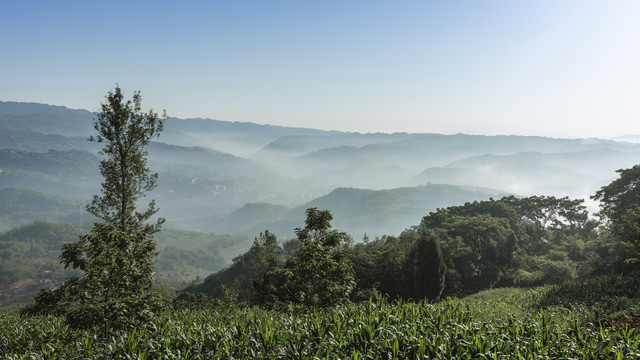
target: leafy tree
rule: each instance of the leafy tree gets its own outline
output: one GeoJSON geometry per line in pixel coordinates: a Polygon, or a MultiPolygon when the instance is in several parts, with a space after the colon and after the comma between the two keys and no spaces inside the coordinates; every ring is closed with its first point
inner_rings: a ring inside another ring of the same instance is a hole
{"type": "Polygon", "coordinates": [[[413,298],[412,290],[408,284],[407,259],[414,250],[420,236],[417,230],[405,230],[398,236],[384,236],[365,243],[355,244],[348,253],[349,259],[354,271],[356,286],[350,298],[355,301],[367,300],[372,296],[380,293],[391,298],[413,298]]]}
{"type": "Polygon", "coordinates": [[[127,226],[135,228],[144,228],[145,232],[157,232],[165,219],[159,218],[155,225],[145,224],[158,210],[153,199],[142,213],[137,210],[137,200],[156,187],[157,173],[151,173],[147,165],[146,157],[148,153],[144,148],[154,136],[158,136],[163,129],[163,121],[151,110],[147,113],[141,112],[141,97],[139,92],[134,92],[133,101],[129,100],[125,102],[120,88],[116,87],[115,92],[109,92],[106,103],[102,104],[102,112],[98,114],[94,126],[98,136],[91,136],[88,140],[100,143],[107,143],[99,153],[107,157],[100,162],[100,172],[104,179],[102,183],[101,195],[95,195],[87,207],[87,211],[109,224],[114,224],[122,228],[127,226]]]}
{"type": "Polygon", "coordinates": [[[101,196],[95,195],[86,209],[105,223],[95,223],[91,232],[81,237],[76,243],[65,243],[60,259],[65,268],[70,267],[84,271],[82,277],[70,277],[57,290],[43,291],[36,297],[36,310],[55,311],[65,314],[70,325],[77,328],[100,326],[106,337],[109,332],[130,327],[151,325],[155,301],[151,291],[156,246],[152,235],[159,230],[164,220],[159,218],[153,225],[146,222],[158,211],[153,200],[143,212],[137,211],[137,200],[155,187],[157,174],[151,174],[146,164],[147,153],[144,149],[152,137],[159,135],[164,123],[154,112],[142,113],[140,92],[136,92],[131,100],[125,102],[121,89],[117,86],[114,92],[109,92],[94,125],[98,134],[89,141],[106,142],[100,153],[106,157],[100,164],[100,171],[104,178],[102,185],[101,196]]]}
{"type": "Polygon", "coordinates": [[[620,241],[618,252],[620,260],[626,265],[626,270],[631,270],[640,267],[640,228],[637,223],[640,223],[640,165],[636,165],[631,168],[616,170],[620,177],[596,192],[592,199],[600,201],[600,209],[599,216],[607,221],[608,227],[611,231],[620,241]]]}
{"type": "Polygon", "coordinates": [[[252,284],[253,292],[253,302],[263,306],[269,307],[274,304],[277,299],[276,296],[278,289],[276,288],[277,284],[274,280],[274,273],[282,264],[282,250],[278,243],[277,238],[274,234],[267,230],[256,238],[245,259],[245,266],[252,284]]]}
{"type": "Polygon", "coordinates": [[[412,298],[417,299],[427,298],[431,301],[438,301],[444,289],[446,268],[442,253],[438,243],[438,239],[433,231],[429,231],[422,228],[419,232],[420,236],[419,240],[415,244],[413,250],[409,255],[406,266],[407,270],[408,288],[410,289],[412,298]]]}
{"type": "Polygon", "coordinates": [[[401,297],[406,298],[410,297],[410,293],[405,285],[407,275],[405,266],[407,257],[414,245],[419,240],[419,235],[417,231],[413,230],[405,230],[397,237],[387,237],[384,241],[384,246],[380,258],[376,267],[381,272],[379,289],[381,293],[385,294],[393,298],[397,298],[401,297]]]}
{"type": "Polygon", "coordinates": [[[309,208],[306,212],[305,227],[295,229],[300,244],[286,263],[284,267],[273,274],[277,281],[281,286],[279,297],[280,301],[303,305],[309,307],[323,307],[332,306],[344,303],[349,300],[349,296],[355,285],[353,269],[346,255],[346,250],[352,240],[346,233],[331,229],[332,216],[328,210],[319,210],[315,208],[309,208]]]}
{"type": "Polygon", "coordinates": [[[438,235],[447,240],[443,246],[443,252],[448,259],[447,267],[454,269],[460,277],[460,286],[463,293],[473,292],[492,287],[500,281],[512,264],[517,238],[507,219],[485,215],[463,217],[454,217],[449,220],[438,235]]]}
{"type": "Polygon", "coordinates": [[[589,217],[582,199],[557,198],[550,196],[534,196],[523,198],[508,196],[501,199],[468,203],[438,210],[423,218],[421,226],[436,231],[447,267],[445,291],[446,295],[467,293],[495,286],[510,286],[515,285],[532,286],[569,280],[581,276],[587,276],[593,271],[601,271],[608,266],[596,260],[606,257],[607,248],[596,232],[597,223],[589,217]]]}
{"type": "Polygon", "coordinates": [[[126,328],[149,324],[153,318],[152,305],[156,300],[151,291],[154,266],[155,242],[149,235],[134,228],[123,228],[110,224],[95,224],[90,234],[81,237],[78,242],[64,244],[61,260],[64,266],[80,269],[85,274],[80,278],[72,277],[64,283],[66,302],[71,305],[66,315],[69,323],[72,327],[81,328],[97,325],[101,327],[105,336],[113,329],[126,328]]]}

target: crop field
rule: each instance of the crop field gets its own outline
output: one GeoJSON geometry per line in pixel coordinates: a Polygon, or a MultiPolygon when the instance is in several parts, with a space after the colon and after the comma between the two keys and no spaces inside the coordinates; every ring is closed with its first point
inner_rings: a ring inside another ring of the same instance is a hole
{"type": "Polygon", "coordinates": [[[631,300],[619,291],[626,285],[614,289],[618,296],[614,304],[608,303],[606,290],[600,298],[582,301],[584,297],[595,289],[616,282],[611,276],[581,286],[582,293],[551,286],[531,290],[505,289],[486,292],[462,300],[449,299],[437,304],[405,302],[390,302],[382,298],[373,298],[367,302],[330,309],[289,314],[253,308],[223,308],[204,310],[170,310],[155,319],[155,329],[134,330],[105,339],[90,331],[71,331],[59,317],[26,317],[15,314],[0,314],[0,353],[3,359],[241,359],[249,358],[290,359],[567,359],[628,359],[640,357],[640,334],[635,327],[618,327],[594,322],[599,311],[616,311],[616,307],[631,300]],[[555,305],[548,302],[562,303],[565,299],[552,299],[567,291],[576,300],[570,305],[555,305]]]}

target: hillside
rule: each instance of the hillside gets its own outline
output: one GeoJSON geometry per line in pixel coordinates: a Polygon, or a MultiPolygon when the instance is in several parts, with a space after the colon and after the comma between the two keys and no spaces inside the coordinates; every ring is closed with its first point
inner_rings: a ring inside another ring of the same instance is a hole
{"type": "Polygon", "coordinates": [[[372,190],[349,188],[338,188],[325,195],[297,207],[291,208],[270,204],[248,204],[222,219],[219,226],[224,232],[251,233],[255,236],[267,229],[281,237],[288,238],[294,237],[293,229],[304,222],[304,215],[307,208],[329,209],[334,217],[334,226],[352,235],[358,241],[366,234],[371,237],[397,234],[405,229],[418,224],[423,216],[441,207],[463,204],[468,201],[485,200],[492,197],[497,198],[506,195],[497,190],[447,185],[425,185],[415,187],[384,190],[372,190]]]}
{"type": "Polygon", "coordinates": [[[90,216],[84,211],[84,203],[60,196],[48,194],[26,189],[4,188],[0,190],[0,234],[14,227],[33,222],[37,220],[61,223],[79,223],[85,220],[90,221],[90,216]]]}
{"type": "MultiPolygon", "coordinates": [[[[421,218],[435,209],[493,197],[498,198],[505,194],[586,197],[615,177],[615,169],[634,165],[640,153],[640,144],[596,139],[564,139],[524,136],[487,136],[393,133],[363,134],[254,124],[207,119],[181,119],[169,118],[160,137],[148,147],[149,168],[159,174],[158,186],[147,199],[155,199],[160,209],[159,215],[167,218],[166,231],[184,230],[208,234],[217,239],[229,235],[227,246],[209,248],[203,242],[196,246],[179,246],[194,236],[184,233],[158,245],[174,259],[192,259],[194,268],[160,264],[181,275],[170,281],[204,275],[225,264],[248,248],[251,239],[268,228],[282,240],[293,237],[293,229],[303,223],[305,209],[312,207],[330,210],[334,217],[334,226],[349,233],[357,242],[366,234],[370,237],[399,234],[403,230],[419,223],[421,218]],[[203,255],[212,257],[209,265],[203,255]]],[[[0,102],[0,232],[8,233],[12,228],[39,220],[75,224],[90,223],[89,217],[83,210],[86,203],[100,188],[98,144],[85,141],[92,132],[93,112],[43,104],[0,102]]]]}
{"type": "MultiPolygon", "coordinates": [[[[27,302],[43,287],[53,286],[75,272],[70,269],[65,269],[58,261],[64,243],[75,242],[79,236],[89,231],[90,223],[80,224],[54,223],[38,221],[14,228],[0,235],[0,301],[3,310],[27,302]]],[[[156,265],[155,280],[156,284],[166,284],[176,287],[182,287],[198,278],[203,278],[229,264],[231,259],[249,248],[251,240],[244,236],[219,235],[177,230],[165,229],[156,235],[158,255],[156,265]]],[[[66,200],[57,198],[49,199],[37,193],[26,192],[20,195],[24,198],[48,200],[54,207],[66,204],[66,200]]],[[[13,191],[5,190],[1,194],[9,194],[13,191]]]]}
{"type": "MultiPolygon", "coordinates": [[[[365,232],[377,234],[400,230],[415,223],[426,210],[481,198],[473,192],[442,192],[451,199],[434,205],[419,202],[420,197],[404,197],[396,192],[390,196],[398,202],[410,201],[402,206],[387,206],[380,200],[388,189],[410,188],[433,184],[464,185],[495,189],[491,194],[510,193],[521,195],[548,194],[559,196],[586,197],[613,178],[616,169],[632,165],[640,153],[640,144],[593,139],[562,139],[520,136],[491,136],[385,133],[368,134],[336,132],[205,119],[169,119],[160,138],[149,145],[149,164],[159,175],[159,186],[150,196],[156,200],[169,227],[216,233],[243,233],[251,237],[268,227],[284,237],[291,234],[292,225],[300,220],[306,207],[314,206],[330,208],[358,238],[365,232]],[[265,203],[286,207],[287,211],[266,211],[260,216],[243,214],[244,205],[265,203]],[[362,194],[332,193],[337,188],[369,189],[383,192],[362,194]],[[357,205],[359,201],[371,202],[372,206],[357,205]],[[366,219],[387,219],[381,222],[366,219]],[[346,202],[355,202],[350,208],[346,202]]],[[[0,102],[0,188],[26,189],[86,202],[99,188],[97,144],[87,142],[94,113],[41,104],[0,102]]]]}
{"type": "Polygon", "coordinates": [[[554,153],[545,153],[537,151],[522,152],[504,155],[488,154],[470,157],[449,163],[445,166],[427,168],[408,182],[411,184],[421,184],[426,182],[481,186],[491,186],[522,195],[545,194],[564,195],[574,197],[585,197],[610,181],[615,177],[615,170],[634,166],[640,157],[640,152],[623,148],[616,150],[609,147],[604,147],[576,152],[554,153]]]}

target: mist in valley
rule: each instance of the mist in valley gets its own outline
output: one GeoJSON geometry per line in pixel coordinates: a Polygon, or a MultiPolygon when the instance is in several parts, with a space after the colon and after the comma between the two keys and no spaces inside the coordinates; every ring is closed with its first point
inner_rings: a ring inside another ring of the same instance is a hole
{"type": "MultiPolygon", "coordinates": [[[[586,199],[616,176],[615,170],[634,165],[640,152],[640,144],[598,139],[562,139],[521,136],[488,136],[392,133],[352,133],[221,121],[208,119],[184,119],[168,118],[162,136],[148,147],[150,168],[159,173],[159,186],[151,195],[159,205],[168,227],[218,234],[240,234],[252,237],[267,229],[284,239],[293,236],[293,229],[303,221],[305,208],[316,207],[333,211],[336,227],[352,234],[357,242],[365,233],[371,237],[395,234],[420,222],[421,217],[438,208],[513,194],[518,196],[547,195],[586,199]]],[[[98,157],[96,145],[84,140],[91,134],[92,112],[35,104],[2,102],[0,106],[1,160],[0,187],[5,188],[21,188],[76,201],[87,201],[99,188],[98,157]]],[[[37,206],[34,202],[26,200],[21,206],[27,211],[37,206]]],[[[15,221],[4,219],[3,232],[15,225],[15,221]]]]}
{"type": "MultiPolygon", "coordinates": [[[[540,195],[583,199],[592,213],[598,206],[588,197],[616,177],[615,170],[634,166],[640,154],[640,143],[595,139],[563,139],[521,136],[489,136],[393,133],[355,133],[232,122],[207,119],[183,119],[169,118],[160,137],[147,146],[149,168],[159,174],[158,185],[139,205],[154,199],[160,208],[158,215],[167,219],[162,232],[156,236],[159,253],[156,265],[156,282],[180,288],[223,268],[249,249],[255,237],[268,230],[282,242],[295,237],[294,229],[304,225],[306,209],[313,208],[331,211],[334,228],[349,234],[355,243],[387,235],[396,236],[420,223],[422,218],[437,209],[511,195],[523,196],[540,195]]],[[[61,245],[89,229],[94,220],[85,210],[85,206],[100,187],[98,146],[86,139],[92,134],[93,112],[39,104],[0,102],[0,257],[4,258],[0,290],[10,303],[25,302],[38,291],[37,279],[43,271],[52,271],[60,282],[69,274],[58,261],[61,245]]]]}

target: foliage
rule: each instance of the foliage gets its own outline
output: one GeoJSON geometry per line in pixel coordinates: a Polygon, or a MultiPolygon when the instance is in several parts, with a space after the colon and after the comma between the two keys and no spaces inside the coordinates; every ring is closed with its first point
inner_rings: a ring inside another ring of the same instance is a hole
{"type": "Polygon", "coordinates": [[[600,215],[612,222],[612,225],[616,226],[618,221],[630,210],[634,210],[640,203],[640,173],[640,164],[627,169],[620,169],[616,171],[619,175],[619,177],[607,185],[598,190],[592,198],[601,202],[600,211],[600,215]]]}
{"type": "Polygon", "coordinates": [[[70,224],[54,224],[39,221],[26,225],[20,226],[0,235],[0,296],[1,310],[6,310],[10,308],[15,308],[31,300],[41,288],[56,286],[59,282],[77,272],[70,269],[65,270],[58,260],[60,249],[65,242],[75,241],[82,232],[78,227],[70,224]]]}
{"type": "Polygon", "coordinates": [[[251,301],[256,304],[269,307],[273,305],[278,299],[272,295],[277,292],[276,283],[274,276],[278,268],[283,266],[284,259],[283,252],[277,241],[277,237],[267,230],[254,240],[254,242],[246,257],[243,257],[244,265],[247,270],[253,292],[251,301]]]}
{"type": "Polygon", "coordinates": [[[407,285],[411,292],[411,298],[418,300],[423,299],[427,299],[433,302],[438,301],[444,289],[446,268],[441,250],[439,246],[437,237],[434,233],[425,229],[419,231],[420,237],[410,254],[406,264],[408,283],[407,285]]]}
{"type": "Polygon", "coordinates": [[[461,300],[447,300],[437,304],[422,302],[390,302],[381,296],[364,302],[309,312],[291,314],[264,310],[259,308],[188,310],[165,312],[154,320],[156,331],[133,329],[103,339],[88,331],[73,331],[58,317],[25,317],[0,313],[0,351],[6,359],[33,358],[64,359],[72,358],[95,359],[119,358],[154,359],[228,359],[279,358],[286,359],[349,358],[353,359],[408,358],[472,359],[476,358],[519,359],[553,358],[608,359],[637,358],[640,354],[640,333],[636,328],[588,326],[586,316],[590,310],[586,308],[537,307],[537,300],[547,292],[547,287],[528,291],[504,291],[461,300]]]}
{"type": "Polygon", "coordinates": [[[494,287],[508,285],[531,286],[560,282],[586,276],[607,266],[593,262],[594,258],[608,260],[601,252],[607,245],[600,241],[595,230],[597,223],[589,218],[583,200],[542,196],[522,198],[510,196],[498,200],[480,201],[438,210],[422,218],[421,227],[434,231],[438,236],[447,267],[445,295],[463,295],[494,287]]]}
{"type": "Polygon", "coordinates": [[[102,196],[95,195],[87,208],[88,212],[110,224],[116,224],[121,227],[129,226],[135,228],[145,227],[147,232],[157,231],[164,220],[160,218],[154,227],[142,224],[157,212],[154,199],[150,202],[147,209],[141,212],[137,211],[137,200],[156,187],[157,174],[151,174],[147,166],[146,158],[148,153],[144,148],[152,138],[159,135],[163,128],[163,121],[151,110],[147,113],[141,112],[141,97],[139,92],[135,92],[132,100],[125,101],[120,88],[116,87],[115,92],[110,92],[106,95],[107,102],[102,105],[102,112],[98,113],[94,126],[98,134],[88,140],[106,144],[99,153],[107,157],[100,162],[100,172],[104,179],[102,185],[102,196]]]}
{"type": "Polygon", "coordinates": [[[339,305],[348,301],[349,296],[355,285],[353,271],[345,252],[350,243],[351,239],[346,233],[331,229],[332,216],[329,211],[310,208],[306,211],[305,227],[295,229],[300,243],[290,258],[288,258],[283,268],[277,269],[272,274],[280,289],[275,295],[279,302],[297,304],[309,307],[323,307],[339,305]]]}
{"type": "Polygon", "coordinates": [[[115,329],[146,326],[150,323],[158,301],[151,291],[153,269],[153,258],[147,254],[154,254],[155,243],[149,234],[130,228],[122,229],[118,226],[107,224],[96,224],[90,233],[81,237],[79,242],[64,244],[61,260],[65,267],[70,266],[83,272],[83,277],[71,277],[63,282],[59,288],[52,291],[45,289],[39,294],[37,299],[54,312],[62,311],[70,325],[75,328],[100,327],[104,336],[115,329]]]}
{"type": "Polygon", "coordinates": [[[419,237],[418,232],[413,230],[405,230],[398,236],[386,236],[362,243],[355,244],[348,253],[355,274],[356,286],[352,295],[352,300],[356,301],[365,300],[374,295],[380,293],[394,299],[403,298],[410,298],[412,294],[407,284],[409,280],[407,276],[407,259],[419,237]]]}
{"type": "MultiPolygon", "coordinates": [[[[63,244],[77,241],[82,234],[91,231],[90,224],[61,224],[38,221],[14,228],[0,235],[0,306],[0,311],[15,309],[33,299],[42,287],[56,288],[62,281],[70,276],[81,276],[81,271],[70,268],[65,269],[59,260],[60,252],[63,244]]],[[[249,240],[242,236],[219,235],[167,229],[154,235],[158,251],[154,278],[155,284],[164,284],[174,288],[183,288],[199,276],[202,280],[212,272],[220,270],[231,262],[230,253],[249,240]]]]}
{"type": "Polygon", "coordinates": [[[298,239],[284,242],[281,247],[274,234],[268,231],[263,232],[257,237],[249,251],[235,258],[232,265],[206,278],[202,284],[195,284],[183,290],[193,294],[203,293],[218,299],[223,298],[223,288],[238,292],[239,300],[269,308],[276,307],[299,306],[311,308],[333,306],[347,302],[355,286],[354,273],[349,254],[351,239],[346,233],[331,229],[332,217],[330,211],[311,208],[306,211],[307,217],[304,228],[297,228],[298,239]]]}
{"type": "Polygon", "coordinates": [[[629,271],[640,267],[640,228],[638,224],[640,221],[640,165],[636,165],[631,168],[617,170],[619,177],[596,192],[592,199],[600,201],[600,210],[599,215],[608,222],[609,228],[615,236],[617,236],[620,242],[618,250],[618,258],[626,264],[621,270],[629,271]]]}
{"type": "Polygon", "coordinates": [[[105,337],[110,333],[121,329],[150,326],[154,309],[157,304],[151,291],[156,247],[152,235],[160,229],[163,219],[159,219],[154,226],[145,222],[157,211],[153,200],[145,211],[137,212],[137,203],[139,198],[155,187],[157,174],[150,174],[146,164],[145,145],[162,130],[162,123],[152,111],[146,114],[141,112],[141,98],[139,92],[135,93],[132,101],[125,101],[121,89],[117,86],[114,92],[109,92],[94,125],[98,135],[89,140],[106,144],[100,153],[107,157],[100,162],[100,172],[104,178],[101,196],[95,195],[86,210],[106,223],[95,223],[91,232],[81,237],[77,242],[64,244],[60,259],[65,268],[77,269],[83,272],[83,277],[71,277],[54,290],[43,289],[35,300],[35,305],[26,311],[64,314],[69,325],[75,328],[100,327],[105,337]]]}

